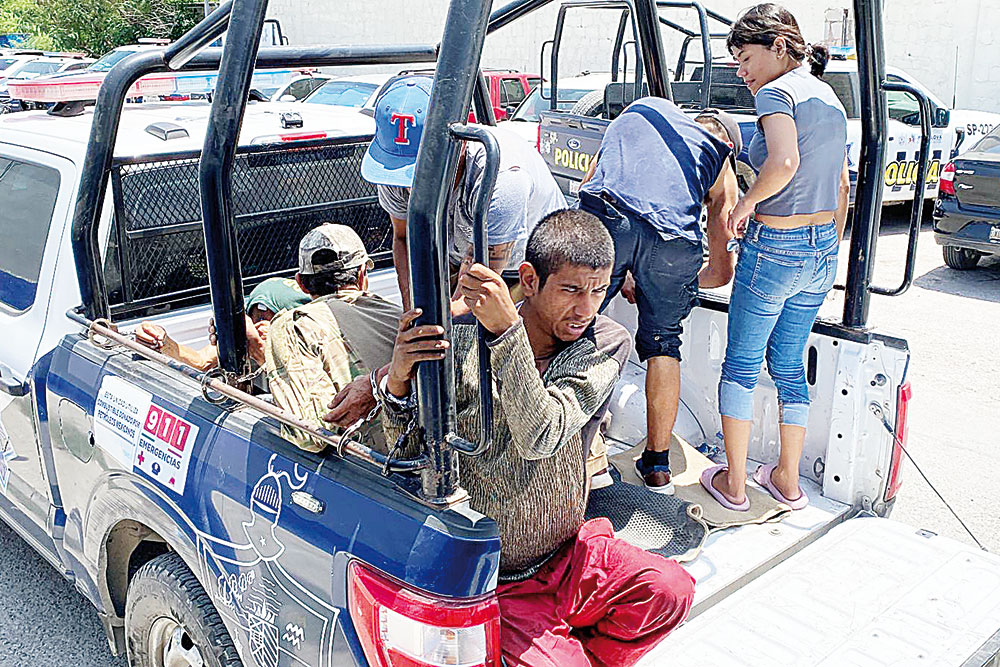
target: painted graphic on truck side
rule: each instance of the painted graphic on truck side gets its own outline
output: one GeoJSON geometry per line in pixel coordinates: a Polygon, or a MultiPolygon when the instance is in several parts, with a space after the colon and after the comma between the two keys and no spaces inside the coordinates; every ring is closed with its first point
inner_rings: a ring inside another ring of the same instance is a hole
{"type": "Polygon", "coordinates": [[[245,662],[263,667],[302,665],[313,667],[331,667],[333,656],[334,631],[340,610],[309,591],[284,568],[281,562],[285,547],[276,532],[283,508],[291,493],[303,489],[309,476],[301,472],[296,464],[291,471],[279,469],[276,455],[272,455],[265,472],[252,488],[247,516],[240,522],[246,539],[237,543],[222,539],[201,531],[196,531],[202,579],[220,614],[239,630],[232,636],[245,662]]]}

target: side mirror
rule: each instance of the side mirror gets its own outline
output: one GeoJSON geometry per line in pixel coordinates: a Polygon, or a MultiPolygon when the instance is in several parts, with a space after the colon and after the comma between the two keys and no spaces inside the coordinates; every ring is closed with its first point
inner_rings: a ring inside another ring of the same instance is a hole
{"type": "Polygon", "coordinates": [[[283,94],[279,99],[280,102],[294,102],[298,101],[294,95],[288,94],[283,94]]]}
{"type": "Polygon", "coordinates": [[[950,123],[950,110],[945,108],[936,107],[932,115],[932,127],[942,128],[947,127],[950,123]]]}

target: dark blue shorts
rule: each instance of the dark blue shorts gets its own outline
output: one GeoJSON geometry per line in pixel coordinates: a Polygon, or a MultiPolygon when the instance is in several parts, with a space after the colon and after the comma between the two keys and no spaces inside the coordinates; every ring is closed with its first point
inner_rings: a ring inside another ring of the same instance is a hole
{"type": "Polygon", "coordinates": [[[610,287],[602,311],[620,291],[627,272],[631,272],[636,282],[636,299],[638,310],[638,328],[636,334],[636,351],[641,361],[658,356],[667,356],[680,360],[682,322],[697,303],[698,286],[697,281],[703,258],[701,245],[679,237],[665,240],[654,227],[638,216],[626,210],[620,210],[611,202],[581,191],[580,208],[597,216],[610,232],[615,245],[615,260],[610,287]]]}

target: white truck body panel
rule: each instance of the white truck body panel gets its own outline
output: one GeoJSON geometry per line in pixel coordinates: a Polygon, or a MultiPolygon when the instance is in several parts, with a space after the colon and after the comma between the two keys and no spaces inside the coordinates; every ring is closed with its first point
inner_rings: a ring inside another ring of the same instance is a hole
{"type": "Polygon", "coordinates": [[[849,665],[962,665],[983,646],[977,665],[987,662],[996,649],[988,644],[1000,625],[1000,557],[954,541],[886,519],[866,518],[843,523],[800,552],[689,621],[643,659],[640,665],[705,665],[743,667],[782,665],[843,667],[849,665]]]}

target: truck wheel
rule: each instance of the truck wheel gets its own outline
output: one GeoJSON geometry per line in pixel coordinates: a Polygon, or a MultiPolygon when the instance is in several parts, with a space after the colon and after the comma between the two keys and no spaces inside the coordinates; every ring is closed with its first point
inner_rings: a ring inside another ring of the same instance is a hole
{"type": "Polygon", "coordinates": [[[942,247],[944,260],[947,266],[953,269],[960,270],[969,270],[976,267],[981,256],[978,252],[953,246],[946,245],[942,247]]]}
{"type": "Polygon", "coordinates": [[[125,615],[125,625],[129,664],[135,667],[241,667],[242,663],[232,640],[206,592],[180,557],[172,552],[157,557],[144,564],[134,575],[128,587],[125,615]]]}
{"type": "Polygon", "coordinates": [[[570,114],[579,115],[590,117],[599,117],[603,115],[604,111],[604,89],[589,92],[577,101],[571,109],[570,114]]]}

